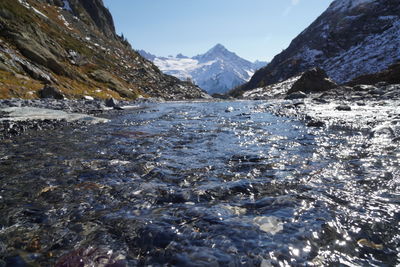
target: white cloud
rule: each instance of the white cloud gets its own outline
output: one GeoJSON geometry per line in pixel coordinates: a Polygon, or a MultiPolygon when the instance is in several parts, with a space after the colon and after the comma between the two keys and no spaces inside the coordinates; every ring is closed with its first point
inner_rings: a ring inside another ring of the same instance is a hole
{"type": "Polygon", "coordinates": [[[292,11],[293,7],[299,4],[300,2],[300,0],[291,0],[291,4],[284,10],[282,14],[284,17],[288,16],[291,11],[292,11]]]}

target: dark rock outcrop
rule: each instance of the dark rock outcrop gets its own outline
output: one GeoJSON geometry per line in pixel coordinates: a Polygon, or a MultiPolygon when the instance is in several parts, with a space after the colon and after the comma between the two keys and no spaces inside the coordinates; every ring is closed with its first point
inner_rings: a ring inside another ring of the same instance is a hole
{"type": "Polygon", "coordinates": [[[82,6],[98,28],[108,37],[116,37],[114,24],[112,16],[108,9],[104,7],[103,0],[71,0],[72,6],[71,7],[74,11],[79,13],[79,8],[78,2],[82,6]]]}
{"type": "Polygon", "coordinates": [[[348,83],[347,84],[351,86],[356,85],[362,84],[367,85],[373,85],[384,82],[384,83],[391,84],[400,84],[400,61],[395,64],[392,65],[387,69],[383,71],[373,74],[359,76],[348,83]]]}
{"type": "Polygon", "coordinates": [[[118,101],[113,98],[110,98],[106,100],[105,103],[106,107],[117,107],[118,105],[118,101]]]}
{"type": "Polygon", "coordinates": [[[55,73],[61,75],[66,74],[65,69],[62,65],[58,60],[55,55],[50,52],[46,47],[40,44],[31,36],[25,33],[20,34],[14,34],[13,39],[15,44],[18,48],[21,53],[28,59],[32,61],[49,69],[55,73]]]}
{"type": "Polygon", "coordinates": [[[288,92],[288,94],[300,91],[306,93],[314,93],[323,92],[337,87],[337,84],[332,81],[322,69],[318,68],[314,68],[303,73],[301,77],[294,83],[292,87],[288,92]]]}
{"type": "Polygon", "coordinates": [[[300,99],[307,98],[307,94],[303,92],[299,91],[298,92],[294,92],[287,95],[285,98],[287,100],[300,99]]]}
{"type": "Polygon", "coordinates": [[[40,98],[48,98],[59,99],[64,99],[65,97],[58,89],[53,86],[47,85],[44,88],[38,92],[40,98]]]}

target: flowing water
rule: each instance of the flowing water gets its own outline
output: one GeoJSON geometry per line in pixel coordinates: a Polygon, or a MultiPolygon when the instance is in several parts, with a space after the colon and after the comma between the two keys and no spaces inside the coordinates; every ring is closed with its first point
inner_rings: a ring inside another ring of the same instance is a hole
{"type": "Polygon", "coordinates": [[[153,104],[110,117],[111,122],[98,125],[38,132],[4,141],[0,145],[0,266],[84,266],[144,266],[324,266],[328,265],[357,266],[394,266],[400,263],[400,146],[384,136],[372,136],[356,130],[310,128],[292,118],[278,117],[268,112],[268,102],[225,102],[221,103],[177,103],[153,104]]]}

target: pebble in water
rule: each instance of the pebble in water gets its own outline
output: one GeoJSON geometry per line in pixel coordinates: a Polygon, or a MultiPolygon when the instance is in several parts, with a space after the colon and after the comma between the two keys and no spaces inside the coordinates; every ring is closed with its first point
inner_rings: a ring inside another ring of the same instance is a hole
{"type": "Polygon", "coordinates": [[[271,234],[274,235],[283,230],[283,225],[284,225],[277,217],[271,216],[260,216],[254,218],[254,223],[259,226],[259,228],[263,231],[271,234]]]}

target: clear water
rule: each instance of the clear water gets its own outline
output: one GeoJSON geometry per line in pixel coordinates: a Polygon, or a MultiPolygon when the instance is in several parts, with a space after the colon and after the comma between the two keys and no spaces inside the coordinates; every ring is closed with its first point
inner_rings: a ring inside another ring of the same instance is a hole
{"type": "Polygon", "coordinates": [[[268,102],[226,102],[222,103],[178,103],[156,104],[111,117],[111,123],[79,128],[66,128],[48,132],[39,132],[2,142],[0,148],[0,265],[17,266],[70,266],[77,257],[89,266],[116,266],[120,263],[130,266],[286,266],[292,265],[315,266],[337,265],[348,266],[394,266],[400,263],[400,150],[399,145],[382,136],[370,137],[367,133],[334,129],[309,128],[294,119],[275,116],[268,112],[268,102]]]}

